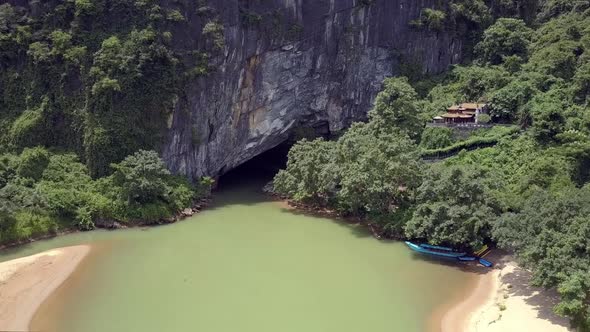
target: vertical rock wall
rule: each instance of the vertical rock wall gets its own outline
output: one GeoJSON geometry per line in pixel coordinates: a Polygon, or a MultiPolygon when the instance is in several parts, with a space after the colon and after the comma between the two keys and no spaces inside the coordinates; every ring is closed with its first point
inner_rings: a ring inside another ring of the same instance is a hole
{"type": "MultiPolygon", "coordinates": [[[[451,64],[459,62],[463,45],[459,38],[445,33],[436,33],[411,29],[410,22],[418,17],[422,8],[435,6],[436,0],[211,0],[205,5],[213,7],[224,27],[225,47],[211,61],[215,69],[209,75],[194,79],[187,86],[170,118],[168,138],[163,148],[163,157],[172,171],[192,177],[221,174],[286,140],[296,127],[309,127],[332,132],[340,131],[355,121],[364,120],[384,78],[399,73],[401,59],[406,59],[421,66],[423,71],[433,73],[443,71],[451,64]]],[[[203,43],[200,31],[206,19],[193,23],[189,17],[190,31],[176,31],[175,35],[185,36],[177,40],[178,46],[203,43]]]]}

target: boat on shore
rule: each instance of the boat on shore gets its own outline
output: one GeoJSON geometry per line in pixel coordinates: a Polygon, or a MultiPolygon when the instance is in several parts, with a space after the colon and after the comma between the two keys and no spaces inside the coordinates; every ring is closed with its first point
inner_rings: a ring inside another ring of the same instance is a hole
{"type": "Polygon", "coordinates": [[[486,267],[492,267],[493,263],[487,260],[483,259],[483,256],[487,255],[491,250],[486,246],[480,250],[475,253],[475,255],[469,255],[465,252],[461,252],[452,248],[446,247],[427,244],[416,244],[409,241],[405,241],[405,244],[412,250],[419,253],[441,258],[454,259],[463,262],[478,261],[482,265],[486,267]],[[480,255],[483,253],[485,255],[480,255]]]}
{"type": "Polygon", "coordinates": [[[409,241],[405,241],[406,245],[412,250],[420,253],[438,257],[448,258],[452,258],[456,259],[460,257],[467,255],[465,252],[458,252],[451,248],[445,247],[436,246],[425,244],[418,245],[409,241]]]}

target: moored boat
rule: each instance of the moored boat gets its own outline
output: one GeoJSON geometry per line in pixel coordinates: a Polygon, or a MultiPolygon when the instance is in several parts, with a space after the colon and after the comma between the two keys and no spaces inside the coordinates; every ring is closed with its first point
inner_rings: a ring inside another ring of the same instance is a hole
{"type": "Polygon", "coordinates": [[[493,263],[489,261],[484,259],[483,256],[487,255],[491,250],[486,246],[480,250],[475,253],[475,255],[470,256],[465,252],[460,252],[452,248],[446,247],[427,244],[416,244],[409,241],[405,241],[406,245],[411,249],[416,252],[437,257],[444,258],[455,259],[463,262],[478,261],[482,265],[486,267],[493,267],[493,263]]]}
{"type": "Polygon", "coordinates": [[[434,256],[448,258],[458,258],[466,255],[466,252],[456,252],[451,248],[443,247],[428,245],[418,245],[409,241],[405,241],[406,245],[412,250],[420,253],[429,255],[434,256]]]}
{"type": "Polygon", "coordinates": [[[492,267],[493,265],[493,263],[489,261],[482,258],[479,258],[479,263],[484,266],[487,267],[492,267]]]}

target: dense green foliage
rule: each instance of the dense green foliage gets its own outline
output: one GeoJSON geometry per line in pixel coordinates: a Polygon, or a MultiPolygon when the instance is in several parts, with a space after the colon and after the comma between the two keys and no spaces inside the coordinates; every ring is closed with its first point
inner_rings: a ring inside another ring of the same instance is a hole
{"type": "Polygon", "coordinates": [[[449,128],[426,128],[422,136],[424,140],[421,142],[422,152],[422,157],[427,158],[435,158],[448,157],[464,150],[471,150],[479,148],[491,146],[496,144],[505,136],[517,133],[520,129],[515,126],[511,127],[495,127],[489,130],[484,130],[472,133],[467,139],[461,140],[455,143],[451,144],[451,138],[438,134],[438,136],[431,137],[428,133],[431,132],[436,133],[436,130],[443,130],[449,128]],[[440,147],[434,145],[434,148],[429,148],[435,144],[432,142],[434,139],[438,139],[437,142],[440,147]]]}
{"type": "Polygon", "coordinates": [[[20,155],[2,155],[0,173],[0,243],[11,243],[23,241],[64,230],[75,228],[83,230],[94,229],[96,221],[116,221],[125,223],[146,222],[157,222],[172,215],[181,209],[190,206],[193,200],[208,193],[210,185],[209,180],[205,180],[196,187],[183,178],[171,175],[155,152],[141,150],[112,167],[116,170],[113,175],[96,180],[90,177],[87,167],[79,161],[75,154],[67,153],[52,153],[39,147],[25,149],[20,155]]]}
{"type": "Polygon", "coordinates": [[[131,0],[99,1],[78,0],[36,2],[31,10],[7,4],[0,5],[0,140],[3,152],[20,152],[23,148],[36,146],[57,147],[78,153],[93,177],[105,176],[111,173],[109,165],[140,149],[159,149],[168,120],[174,109],[185,107],[180,103],[186,78],[207,75],[212,68],[208,62],[210,57],[221,52],[224,47],[224,30],[215,12],[188,11],[187,4],[178,2],[166,3],[150,0],[131,0]],[[200,27],[202,45],[178,49],[171,47],[179,31],[191,29],[184,15],[194,16],[200,27]]]}
{"type": "Polygon", "coordinates": [[[466,245],[472,248],[480,247],[485,239],[489,238],[491,226],[490,222],[494,219],[495,211],[493,202],[486,194],[489,190],[484,180],[480,178],[479,169],[460,166],[451,167],[433,167],[427,171],[421,186],[417,189],[416,206],[412,218],[405,226],[405,233],[408,237],[415,238],[427,239],[433,244],[449,244],[455,247],[461,247],[466,245]]]}
{"type": "Polygon", "coordinates": [[[298,143],[293,150],[306,146],[306,153],[289,155],[289,166],[275,178],[276,190],[299,201],[297,186],[283,187],[286,178],[292,183],[301,183],[298,159],[317,154],[306,174],[307,179],[317,178],[330,184],[321,188],[322,201],[312,200],[307,203],[328,205],[344,213],[362,214],[368,222],[381,224],[387,235],[404,237],[470,250],[489,243],[511,250],[523,265],[533,271],[532,284],[559,290],[561,301],[555,308],[556,313],[569,317],[573,326],[582,331],[590,331],[590,209],[590,56],[590,3],[586,1],[502,1],[499,12],[508,14],[492,23],[483,1],[451,1],[448,8],[425,9],[415,26],[437,31],[457,28],[467,20],[473,24],[489,26],[475,41],[473,63],[453,67],[444,78],[429,82],[412,82],[417,88],[433,87],[419,100],[405,79],[388,79],[376,101],[369,124],[355,126],[336,142],[321,142],[324,149],[321,153],[309,142],[298,143]],[[488,121],[513,125],[496,127],[466,136],[446,128],[423,128],[423,123],[453,104],[466,101],[487,103],[490,111],[488,121]],[[439,162],[421,165],[413,150],[420,150],[423,157],[449,158],[439,162]],[[339,159],[339,152],[345,144],[354,153],[339,159]],[[379,133],[398,133],[397,142],[392,142],[390,137],[380,137],[379,133]],[[379,153],[381,144],[392,147],[392,153],[379,153]],[[361,132],[367,132],[369,136],[356,137],[361,132]]]}
{"type": "Polygon", "coordinates": [[[455,140],[453,130],[449,128],[443,127],[427,127],[422,133],[420,141],[420,145],[425,149],[431,149],[431,150],[444,148],[449,146],[453,144],[455,140]]]}
{"type": "Polygon", "coordinates": [[[528,28],[522,20],[507,18],[501,18],[496,23],[486,30],[480,43],[476,47],[477,54],[480,59],[488,63],[496,65],[502,63],[506,57],[516,56],[522,58],[526,58],[532,32],[532,29],[528,28]]]}
{"type": "Polygon", "coordinates": [[[331,206],[344,214],[358,216],[370,216],[376,220],[382,220],[391,234],[400,233],[403,222],[388,222],[404,214],[414,189],[420,184],[420,167],[418,147],[409,135],[419,136],[423,125],[417,116],[416,93],[404,78],[386,79],[384,90],[377,97],[374,108],[369,114],[370,121],[365,124],[354,124],[337,142],[326,142],[321,139],[313,141],[302,140],[291,149],[287,169],[279,172],[275,178],[275,190],[302,202],[331,206]]]}
{"type": "Polygon", "coordinates": [[[508,213],[502,216],[494,225],[494,234],[502,247],[514,249],[519,253],[524,264],[533,270],[533,284],[545,287],[557,287],[562,299],[561,303],[556,306],[556,311],[560,314],[571,317],[574,324],[583,330],[588,328],[590,309],[588,302],[588,295],[590,291],[590,268],[588,264],[590,253],[590,186],[579,189],[571,188],[566,195],[554,194],[544,191],[537,191],[527,200],[519,213],[508,213]]]}
{"type": "Polygon", "coordinates": [[[195,75],[206,75],[210,69],[207,59],[224,48],[223,28],[214,12],[205,13],[180,11],[185,5],[177,2],[166,4],[151,0],[126,0],[104,1],[73,0],[36,2],[28,9],[4,3],[0,7],[0,244],[23,241],[69,228],[92,229],[96,223],[128,222],[158,222],[191,205],[192,201],[207,191],[200,185],[195,187],[183,179],[170,175],[156,153],[142,150],[159,150],[172,111],[183,107],[179,102],[185,79],[195,75]],[[189,29],[184,15],[197,16],[204,44],[190,49],[175,50],[171,45],[180,28],[189,29]]]}

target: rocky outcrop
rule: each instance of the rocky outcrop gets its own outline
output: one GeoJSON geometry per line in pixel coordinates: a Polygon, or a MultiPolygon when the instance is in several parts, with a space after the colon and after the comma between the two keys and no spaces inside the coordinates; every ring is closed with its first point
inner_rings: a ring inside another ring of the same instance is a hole
{"type": "MultiPolygon", "coordinates": [[[[310,128],[324,132],[338,132],[354,122],[365,119],[384,78],[398,74],[403,64],[412,63],[426,72],[438,73],[461,59],[462,41],[453,35],[412,29],[409,23],[418,17],[422,8],[436,6],[437,0],[283,0],[263,1],[209,0],[208,5],[223,26],[224,48],[211,61],[214,70],[205,76],[194,79],[187,86],[170,118],[168,136],[162,150],[163,157],[173,172],[194,177],[221,174],[286,140],[298,128],[310,128]]],[[[191,12],[200,9],[187,7],[188,28],[195,33],[184,32],[175,33],[177,47],[204,43],[199,32],[211,17],[196,16],[191,12]]]]}

